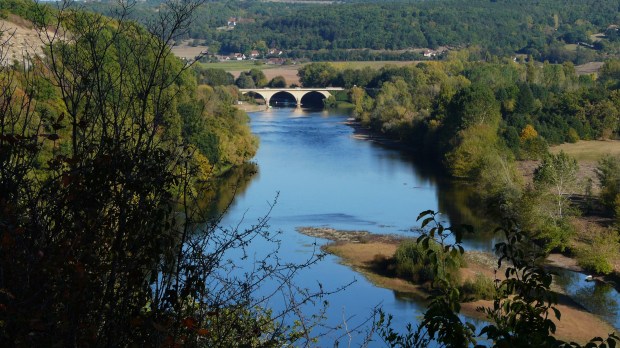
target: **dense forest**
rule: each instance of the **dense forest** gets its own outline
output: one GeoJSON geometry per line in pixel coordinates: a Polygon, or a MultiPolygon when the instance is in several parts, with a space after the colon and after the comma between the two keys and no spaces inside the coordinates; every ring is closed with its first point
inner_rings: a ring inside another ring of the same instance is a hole
{"type": "MultiPolygon", "coordinates": [[[[570,221],[579,214],[569,202],[567,192],[578,187],[576,177],[577,163],[565,155],[548,155],[548,145],[598,139],[616,139],[620,136],[619,61],[607,61],[596,80],[592,75],[577,76],[572,63],[555,64],[495,59],[485,62],[478,59],[474,51],[452,52],[444,62],[428,62],[401,67],[387,66],[381,69],[340,70],[328,63],[312,63],[300,69],[299,76],[304,86],[342,86],[350,89],[350,99],[355,108],[355,115],[362,125],[414,149],[416,154],[441,163],[451,176],[474,179],[482,206],[488,207],[493,215],[517,220],[520,226],[537,233],[538,243],[546,252],[570,248],[576,232],[570,221]],[[516,160],[543,160],[534,177],[535,186],[526,186],[516,168],[516,160]],[[555,196],[540,195],[553,184],[557,179],[564,185],[555,196]],[[558,179],[559,172],[567,176],[558,179]]],[[[601,202],[617,222],[620,215],[620,200],[618,194],[618,174],[614,174],[620,159],[610,157],[600,163],[598,171],[602,189],[601,202]]],[[[595,261],[586,259],[591,253],[583,252],[583,265],[595,272],[612,272],[611,259],[618,251],[611,251],[595,261]]],[[[598,240],[592,250],[600,247],[604,240],[598,240]]],[[[613,240],[617,231],[606,235],[613,240]]]]}
{"type": "MultiPolygon", "coordinates": [[[[299,70],[302,84],[345,86],[360,124],[442,160],[451,175],[472,179],[480,189],[480,201],[498,216],[508,219],[500,230],[507,238],[496,247],[501,260],[508,263],[507,278],[494,284],[494,305],[482,311],[489,322],[479,333],[459,316],[459,292],[447,275],[434,283],[436,290],[418,327],[404,334],[392,331],[389,317],[380,313],[372,328],[389,346],[404,347],[435,345],[464,346],[490,342],[498,346],[570,346],[554,338],[555,326],[549,316],[559,317],[549,275],[534,258],[567,247],[574,233],[569,221],[576,213],[564,190],[574,179],[576,162],[564,154],[549,155],[547,145],[567,141],[618,138],[620,123],[620,61],[607,60],[598,77],[576,75],[573,64],[536,63],[534,59],[497,58],[492,52],[514,53],[532,45],[541,51],[528,53],[536,57],[582,24],[585,34],[606,28],[616,19],[617,2],[492,2],[432,1],[393,5],[361,2],[326,5],[287,5],[252,2],[206,3],[187,1],[157,2],[158,12],[120,2],[112,18],[59,3],[59,8],[25,0],[8,0],[0,3],[0,17],[27,19],[43,40],[44,55],[0,65],[0,346],[101,346],[280,347],[292,344],[311,346],[316,343],[311,330],[320,318],[299,313],[303,305],[324,303],[324,290],[301,289],[290,282],[297,272],[320,259],[312,254],[304,264],[282,263],[277,254],[278,240],[267,228],[267,216],[248,230],[218,227],[220,220],[205,209],[204,198],[224,195],[212,187],[214,177],[233,167],[253,171],[243,164],[253,156],[258,145],[247,124],[248,117],[232,105],[239,98],[236,84],[278,85],[254,69],[236,79],[220,69],[193,69],[172,55],[169,48],[180,39],[195,36],[218,42],[226,50],[226,36],[246,32],[249,44],[272,45],[310,50],[363,43],[360,47],[391,49],[400,47],[379,47],[375,35],[400,35],[393,13],[410,22],[407,30],[419,30],[425,45],[477,45],[447,54],[445,61],[379,69],[340,70],[327,63],[312,63],[299,70]],[[284,40],[262,26],[280,27],[280,14],[330,8],[303,18],[310,22],[281,26],[309,34],[306,43],[284,40]],[[230,31],[196,34],[200,16],[210,5],[223,10],[211,12],[216,26],[222,15],[254,18],[230,31]],[[508,29],[527,13],[532,16],[528,33],[543,32],[541,48],[529,41],[533,36],[506,35],[501,47],[495,39],[500,29],[508,29]],[[263,306],[269,301],[254,294],[266,279],[275,279],[285,308],[279,313],[263,306]],[[248,258],[246,248],[257,238],[273,242],[274,250],[242,272],[236,267],[248,258]],[[515,170],[515,159],[541,159],[531,186],[524,185],[515,170]],[[354,35],[349,23],[340,23],[343,33],[320,29],[321,18],[326,29],[338,18],[380,26],[363,29],[369,36],[354,35]],[[473,19],[499,29],[483,34],[473,19]],[[455,17],[471,18],[472,23],[456,26],[455,17]],[[435,13],[437,4],[453,8],[435,13]],[[504,16],[491,9],[505,5],[504,16]],[[144,27],[131,19],[148,19],[144,27]],[[381,14],[380,21],[367,13],[381,14]],[[502,18],[508,27],[498,26],[502,18]]],[[[463,251],[460,241],[466,227],[445,227],[432,211],[425,211],[418,218],[425,229],[417,244],[434,262],[428,266],[437,271],[463,251]]],[[[600,197],[610,216],[620,217],[620,159],[609,157],[599,163],[600,197]]],[[[583,247],[581,264],[600,273],[610,272],[606,251],[618,243],[616,225],[583,247]]],[[[0,44],[0,57],[5,58],[11,33],[1,31],[4,44],[0,44]]],[[[612,335],[607,341],[596,337],[591,344],[615,345],[617,337],[612,335]]],[[[236,181],[235,173],[223,179],[236,181]]]]}
{"type": "MultiPolygon", "coordinates": [[[[314,60],[405,60],[420,57],[420,52],[405,51],[414,48],[462,47],[478,45],[493,55],[529,54],[539,61],[584,63],[618,53],[618,2],[613,0],[597,1],[491,1],[435,0],[431,1],[398,1],[392,2],[348,1],[331,4],[277,3],[255,1],[210,2],[196,11],[196,20],[191,23],[187,36],[212,47],[212,52],[230,53],[235,52],[249,53],[253,49],[265,51],[269,48],[283,49],[290,58],[306,58],[314,60]],[[237,18],[236,26],[228,26],[228,18],[237,18]],[[598,32],[605,35],[593,37],[598,32]]],[[[151,17],[158,1],[136,6],[136,19],[145,20],[151,17]]],[[[106,5],[89,3],[88,7],[106,13],[106,5]]]]}

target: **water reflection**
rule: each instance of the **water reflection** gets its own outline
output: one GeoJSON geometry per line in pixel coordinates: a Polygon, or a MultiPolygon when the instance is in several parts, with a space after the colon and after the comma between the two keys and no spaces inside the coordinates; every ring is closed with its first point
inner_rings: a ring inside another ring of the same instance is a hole
{"type": "Polygon", "coordinates": [[[620,295],[612,285],[599,281],[585,281],[585,274],[566,270],[556,270],[557,275],[554,278],[555,282],[567,292],[573,300],[590,312],[599,315],[612,324],[615,328],[620,330],[620,295]]]}
{"type": "Polygon", "coordinates": [[[218,216],[234,206],[235,200],[243,197],[252,180],[260,178],[258,165],[250,162],[234,168],[230,170],[222,176],[205,183],[199,192],[196,203],[197,207],[206,212],[206,216],[213,218],[218,216]]]}

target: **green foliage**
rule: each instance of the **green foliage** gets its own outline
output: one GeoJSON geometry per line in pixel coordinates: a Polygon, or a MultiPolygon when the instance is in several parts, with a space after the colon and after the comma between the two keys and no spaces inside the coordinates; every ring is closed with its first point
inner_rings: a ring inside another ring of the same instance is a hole
{"type": "Polygon", "coordinates": [[[520,159],[538,160],[544,158],[548,153],[548,145],[544,138],[538,136],[528,138],[524,139],[521,139],[520,147],[518,152],[520,159]]]}
{"type": "MultiPolygon", "coordinates": [[[[435,255],[442,252],[440,244],[434,241],[429,242],[428,249],[415,241],[407,241],[401,243],[394,255],[395,267],[396,274],[401,278],[408,279],[414,283],[419,284],[427,282],[433,283],[438,275],[435,273],[437,268],[437,259],[429,256],[429,250],[435,255]]],[[[442,277],[455,284],[459,279],[458,272],[463,263],[462,257],[459,255],[452,257],[446,254],[447,266],[442,277]]]]}
{"type": "Polygon", "coordinates": [[[478,84],[473,84],[461,90],[453,99],[450,108],[450,112],[446,121],[446,126],[452,129],[460,130],[479,125],[487,125],[496,131],[501,117],[499,104],[496,99],[491,89],[486,86],[478,84]]]}
{"type": "Polygon", "coordinates": [[[534,187],[529,187],[524,193],[518,208],[516,217],[521,225],[528,230],[536,231],[535,235],[530,236],[547,252],[555,249],[564,250],[568,245],[570,238],[575,232],[569,218],[576,215],[578,211],[570,204],[570,194],[574,192],[576,186],[578,166],[574,159],[561,152],[556,155],[550,154],[546,156],[540,166],[534,172],[534,187]]]}
{"type": "Polygon", "coordinates": [[[485,158],[485,164],[478,173],[476,186],[478,195],[482,202],[486,205],[489,212],[497,216],[516,218],[519,212],[519,205],[522,199],[525,185],[521,174],[517,168],[515,161],[508,155],[503,155],[500,153],[494,153],[485,158]]]}
{"type": "Polygon", "coordinates": [[[574,189],[577,183],[577,174],[579,167],[576,160],[570,157],[563,152],[558,154],[548,154],[543,160],[541,164],[534,172],[534,181],[537,186],[537,189],[542,191],[549,190],[553,192],[557,206],[553,214],[558,219],[562,219],[568,203],[568,196],[574,189]]]}
{"type": "Polygon", "coordinates": [[[217,68],[207,68],[205,69],[201,68],[199,64],[196,64],[194,69],[196,70],[198,77],[198,84],[206,84],[212,86],[224,86],[233,85],[235,80],[233,75],[227,72],[223,69],[217,68]]]}
{"type": "Polygon", "coordinates": [[[287,84],[285,78],[282,76],[275,76],[270,82],[269,80],[268,86],[272,88],[283,88],[287,87],[287,84]]]}
{"type": "Polygon", "coordinates": [[[235,80],[235,85],[240,88],[242,89],[246,89],[255,88],[257,87],[255,82],[253,78],[248,74],[244,72],[242,72],[239,77],[235,80]]]}
{"type": "Polygon", "coordinates": [[[484,124],[481,124],[459,131],[453,145],[453,150],[446,154],[446,163],[453,176],[474,178],[478,177],[488,164],[490,157],[494,156],[498,151],[497,145],[498,139],[496,130],[484,124]]]}
{"type": "Polygon", "coordinates": [[[264,74],[260,69],[256,68],[252,68],[249,72],[241,72],[239,76],[235,81],[235,85],[236,85],[240,88],[258,88],[266,86],[268,83],[264,74]]]}
{"type": "Polygon", "coordinates": [[[610,229],[598,231],[592,241],[577,250],[577,260],[580,266],[589,271],[599,274],[610,274],[614,270],[610,260],[618,255],[620,238],[617,232],[610,229]]]}
{"type": "Polygon", "coordinates": [[[600,198],[603,204],[612,212],[619,206],[617,202],[620,195],[620,158],[608,155],[600,160],[597,167],[596,172],[601,187],[600,198]]]}
{"type": "Polygon", "coordinates": [[[473,279],[474,280],[469,279],[464,282],[459,288],[460,295],[462,300],[465,301],[488,300],[492,300],[496,294],[496,290],[495,285],[493,280],[486,276],[478,272],[473,279]]]}
{"type": "Polygon", "coordinates": [[[332,85],[332,81],[336,78],[336,70],[331,64],[327,63],[312,63],[307,65],[306,65],[298,70],[298,74],[300,81],[304,87],[327,87],[332,85]]]}
{"type": "Polygon", "coordinates": [[[575,129],[573,128],[569,128],[567,136],[567,141],[570,143],[575,143],[579,141],[580,139],[579,135],[575,129]]]}

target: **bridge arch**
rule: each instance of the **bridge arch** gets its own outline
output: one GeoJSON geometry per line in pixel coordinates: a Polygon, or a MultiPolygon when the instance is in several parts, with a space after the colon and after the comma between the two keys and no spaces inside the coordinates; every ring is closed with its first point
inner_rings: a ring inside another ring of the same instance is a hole
{"type": "Polygon", "coordinates": [[[253,98],[253,99],[257,100],[260,98],[264,100],[267,107],[269,104],[267,103],[269,103],[268,99],[262,94],[258,91],[248,91],[241,94],[247,95],[253,98]]]}
{"type": "Polygon", "coordinates": [[[298,106],[301,104],[301,100],[298,100],[295,95],[288,91],[280,91],[276,93],[271,97],[270,106],[279,102],[282,102],[283,104],[287,103],[291,103],[298,106]]]}
{"type": "Polygon", "coordinates": [[[318,91],[310,91],[306,93],[300,98],[300,103],[303,105],[310,103],[314,104],[315,103],[318,105],[324,105],[324,100],[328,98],[328,97],[332,95],[328,92],[318,91]]]}
{"type": "Polygon", "coordinates": [[[262,88],[244,89],[240,89],[242,94],[246,94],[252,92],[257,94],[261,96],[265,101],[268,107],[270,103],[271,99],[274,95],[279,93],[284,92],[293,96],[296,102],[297,107],[300,107],[302,103],[302,99],[306,94],[313,93],[317,93],[321,94],[324,98],[328,98],[331,94],[329,93],[332,91],[336,91],[345,90],[342,88],[329,87],[323,88],[302,88],[298,87],[296,88],[262,88]]]}

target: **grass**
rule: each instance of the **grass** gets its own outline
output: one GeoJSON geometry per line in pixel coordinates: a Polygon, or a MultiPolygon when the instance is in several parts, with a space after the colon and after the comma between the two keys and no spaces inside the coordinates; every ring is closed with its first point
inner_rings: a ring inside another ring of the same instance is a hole
{"type": "Polygon", "coordinates": [[[579,141],[576,143],[567,143],[560,145],[551,147],[550,150],[553,153],[558,153],[562,151],[579,161],[599,161],[604,155],[620,156],[620,141],[613,141],[610,140],[606,141],[579,141]]]}
{"type": "Polygon", "coordinates": [[[563,47],[568,51],[571,52],[575,52],[577,49],[578,45],[576,44],[567,44],[563,47]]]}

